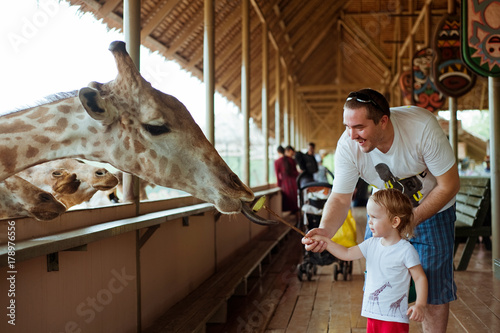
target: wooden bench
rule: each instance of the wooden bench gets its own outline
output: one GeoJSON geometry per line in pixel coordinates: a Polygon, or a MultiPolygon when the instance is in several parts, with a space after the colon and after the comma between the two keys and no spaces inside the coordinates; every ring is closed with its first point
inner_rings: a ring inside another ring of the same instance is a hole
{"type": "Polygon", "coordinates": [[[490,177],[483,177],[463,176],[459,178],[461,183],[459,192],[456,197],[456,212],[457,218],[455,228],[455,246],[454,250],[456,255],[458,246],[461,240],[466,239],[465,246],[458,265],[457,270],[466,270],[479,236],[487,237],[491,236],[490,177]]]}
{"type": "Polygon", "coordinates": [[[232,295],[246,295],[251,289],[252,279],[255,283],[261,275],[263,264],[271,262],[273,252],[277,252],[281,241],[291,229],[283,225],[277,225],[270,228],[263,236],[251,241],[227,264],[183,299],[177,303],[159,318],[148,328],[144,332],[148,333],[171,332],[205,332],[207,323],[225,323],[227,315],[227,302],[232,295]]]}

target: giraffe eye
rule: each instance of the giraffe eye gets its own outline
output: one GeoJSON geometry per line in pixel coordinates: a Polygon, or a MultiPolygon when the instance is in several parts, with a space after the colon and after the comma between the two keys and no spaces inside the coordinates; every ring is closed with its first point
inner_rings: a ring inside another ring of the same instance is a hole
{"type": "Polygon", "coordinates": [[[52,176],[58,178],[56,177],[61,177],[62,175],[62,171],[58,170],[57,171],[53,171],[52,174],[52,176]]]}
{"type": "Polygon", "coordinates": [[[168,133],[171,131],[167,124],[160,125],[142,124],[143,128],[151,134],[151,135],[156,136],[163,134],[168,133]]]}

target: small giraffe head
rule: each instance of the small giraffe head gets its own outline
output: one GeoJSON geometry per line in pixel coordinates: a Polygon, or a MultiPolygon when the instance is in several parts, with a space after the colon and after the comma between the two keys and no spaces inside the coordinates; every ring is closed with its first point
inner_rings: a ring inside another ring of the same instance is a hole
{"type": "Polygon", "coordinates": [[[88,184],[93,188],[97,190],[104,191],[110,190],[117,186],[119,182],[119,179],[105,168],[94,166],[77,159],[68,158],[66,159],[57,160],[45,163],[55,169],[63,169],[76,174],[79,180],[88,184]]]}
{"type": "Polygon", "coordinates": [[[45,189],[53,195],[68,209],[74,206],[90,200],[95,193],[100,190],[109,190],[115,187],[118,183],[118,178],[103,168],[90,165],[75,159],[65,159],[55,160],[36,165],[17,174],[35,185],[45,189]]]}
{"type": "Polygon", "coordinates": [[[154,88],[141,76],[127,52],[123,42],[112,42],[110,49],[115,58],[118,70],[116,79],[104,84],[93,82],[79,91],[79,97],[83,106],[89,115],[97,121],[91,130],[96,136],[87,138],[90,144],[106,146],[101,153],[94,153],[94,158],[108,162],[120,170],[134,174],[143,179],[154,184],[183,190],[201,199],[215,204],[216,208],[224,213],[237,213],[242,209],[242,201],[252,201],[254,196],[252,192],[230,169],[212,145],[207,139],[186,108],[179,100],[154,88]]]}
{"type": "Polygon", "coordinates": [[[51,194],[39,188],[20,177],[14,175],[5,179],[4,181],[0,182],[0,201],[4,206],[0,207],[0,218],[23,216],[29,216],[41,221],[51,220],[57,217],[66,211],[66,207],[51,194]]]}
{"type": "Polygon", "coordinates": [[[42,164],[36,165],[20,172],[17,175],[43,190],[55,194],[61,194],[63,195],[75,193],[78,189],[81,183],[75,172],[70,172],[62,168],[54,168],[45,163],[42,164]]]}

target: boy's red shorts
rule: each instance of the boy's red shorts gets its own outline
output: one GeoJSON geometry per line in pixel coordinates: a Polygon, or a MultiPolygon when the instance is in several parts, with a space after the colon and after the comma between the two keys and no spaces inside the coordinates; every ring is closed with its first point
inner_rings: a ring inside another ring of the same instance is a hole
{"type": "Polygon", "coordinates": [[[409,333],[409,324],[407,323],[384,321],[368,318],[367,321],[367,333],[409,333]]]}

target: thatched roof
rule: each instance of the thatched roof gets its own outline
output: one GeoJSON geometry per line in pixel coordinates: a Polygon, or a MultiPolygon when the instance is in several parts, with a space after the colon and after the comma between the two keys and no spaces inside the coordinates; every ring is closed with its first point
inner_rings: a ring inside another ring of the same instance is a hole
{"type": "MultiPolygon", "coordinates": [[[[448,9],[449,0],[306,0],[250,0],[251,57],[250,76],[250,115],[259,123],[261,119],[262,43],[263,20],[267,23],[270,40],[269,49],[270,135],[274,137],[274,102],[276,98],[276,49],[279,50],[281,72],[281,109],[295,109],[293,116],[295,123],[306,123],[307,140],[316,141],[318,147],[333,148],[343,129],[342,122],[342,106],[349,91],[369,87],[382,91],[390,97],[391,105],[402,105],[398,83],[400,72],[409,67],[411,50],[415,51],[431,42],[424,26],[425,16],[418,16],[427,3],[431,3],[431,27],[436,26],[448,9]],[[408,36],[417,21],[412,47],[408,36]],[[286,103],[284,96],[287,89],[291,94],[290,102],[286,103]],[[402,55],[399,67],[396,61],[398,52],[402,55]],[[289,78],[290,85],[285,84],[285,77],[289,78]]],[[[202,80],[203,72],[204,0],[142,0],[141,15],[141,42],[149,48],[176,62],[202,80]]],[[[241,17],[241,0],[215,0],[215,89],[239,106],[241,95],[242,22],[241,17]]],[[[82,11],[91,12],[110,27],[121,28],[124,8],[122,0],[68,0],[75,5],[80,5],[82,11]]],[[[458,100],[459,109],[487,107],[487,96],[483,90],[484,80],[478,80],[474,89],[466,97],[458,100]]]]}

